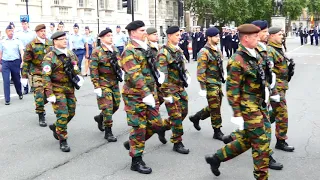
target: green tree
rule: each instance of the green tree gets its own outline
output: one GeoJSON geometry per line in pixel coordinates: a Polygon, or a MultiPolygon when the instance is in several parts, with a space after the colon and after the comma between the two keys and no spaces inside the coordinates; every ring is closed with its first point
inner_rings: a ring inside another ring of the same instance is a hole
{"type": "Polygon", "coordinates": [[[290,18],[290,20],[297,20],[301,15],[303,10],[306,6],[307,5],[306,0],[285,0],[284,2],[283,15],[290,18]]]}

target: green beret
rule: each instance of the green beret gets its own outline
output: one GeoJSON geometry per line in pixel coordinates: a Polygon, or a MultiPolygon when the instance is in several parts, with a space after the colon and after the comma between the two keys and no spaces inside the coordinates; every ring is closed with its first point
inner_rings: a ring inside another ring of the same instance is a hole
{"type": "Polygon", "coordinates": [[[255,25],[251,24],[245,24],[241,25],[237,28],[239,32],[239,33],[244,34],[252,34],[257,33],[261,31],[261,29],[255,25]]]}
{"type": "Polygon", "coordinates": [[[281,31],[282,28],[278,27],[270,27],[269,30],[269,34],[275,34],[281,31]]]}
{"type": "Polygon", "coordinates": [[[56,33],[52,34],[51,39],[53,39],[53,40],[63,36],[66,36],[66,33],[61,31],[57,31],[59,32],[54,32],[56,33]]]}
{"type": "Polygon", "coordinates": [[[108,28],[104,29],[106,30],[101,31],[99,35],[98,36],[98,37],[102,37],[109,33],[112,33],[112,30],[108,28]]]}
{"type": "Polygon", "coordinates": [[[43,29],[46,29],[46,26],[44,24],[40,24],[36,26],[35,29],[36,32],[43,29]]]}
{"type": "Polygon", "coordinates": [[[148,35],[152,34],[157,32],[157,29],[152,27],[149,28],[148,27],[146,31],[148,35]]]}

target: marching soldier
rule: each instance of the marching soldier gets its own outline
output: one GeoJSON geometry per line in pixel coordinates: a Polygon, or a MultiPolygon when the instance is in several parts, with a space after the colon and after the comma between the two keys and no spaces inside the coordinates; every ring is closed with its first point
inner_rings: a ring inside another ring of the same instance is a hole
{"type": "Polygon", "coordinates": [[[50,51],[53,43],[46,38],[46,26],[43,24],[39,24],[41,25],[36,26],[35,30],[37,37],[33,40],[26,46],[24,54],[24,58],[22,70],[22,76],[21,83],[25,88],[28,83],[28,75],[31,74],[31,88],[34,93],[34,97],[36,109],[35,110],[39,117],[39,125],[42,127],[48,126],[45,120],[45,111],[44,107],[47,102],[44,92],[42,73],[42,64],[44,56],[50,51]]]}
{"type": "Polygon", "coordinates": [[[101,131],[105,130],[105,134],[104,138],[109,142],[116,142],[117,138],[113,135],[112,131],[112,127],[113,123],[112,116],[119,108],[120,102],[120,98],[119,81],[122,82],[122,72],[119,65],[120,57],[119,51],[114,45],[113,47],[112,31],[111,29],[107,29],[100,32],[99,36],[101,43],[101,45],[94,49],[92,54],[90,66],[91,75],[91,79],[94,87],[94,92],[97,96],[98,106],[101,111],[101,113],[93,118],[98,123],[98,127],[101,131]]]}
{"type": "MultiPolygon", "coordinates": [[[[280,97],[280,101],[271,101],[272,109],[273,109],[271,117],[271,122],[276,122],[276,134],[277,142],[275,148],[285,151],[290,152],[294,151],[294,146],[289,146],[285,140],[287,139],[288,123],[288,116],[287,105],[285,95],[288,88],[288,84],[292,77],[294,72],[294,64],[293,60],[286,57],[282,49],[282,42],[283,34],[280,28],[276,27],[272,27],[268,30],[270,35],[269,38],[268,45],[270,48],[268,55],[270,59],[274,64],[273,72],[276,74],[276,89],[280,97]]],[[[275,94],[272,95],[275,96],[275,94]]]]}
{"type": "Polygon", "coordinates": [[[209,155],[205,158],[207,162],[211,166],[211,170],[215,176],[219,176],[220,174],[219,167],[221,163],[233,158],[252,148],[252,155],[254,166],[254,177],[259,180],[268,180],[269,150],[269,142],[265,132],[263,117],[263,113],[260,108],[269,96],[262,97],[265,90],[264,72],[261,66],[263,60],[260,55],[258,55],[254,49],[258,44],[258,34],[261,29],[252,24],[245,24],[238,27],[240,43],[238,50],[230,59],[227,66],[228,74],[226,88],[229,103],[233,110],[233,116],[230,121],[239,123],[239,130],[237,133],[237,139],[226,145],[220,149],[213,155],[209,155]]]}
{"type": "Polygon", "coordinates": [[[192,79],[185,68],[185,64],[186,60],[181,49],[180,49],[178,45],[180,37],[180,32],[178,26],[170,26],[166,32],[168,36],[168,43],[162,47],[159,53],[157,58],[160,64],[160,69],[165,75],[165,79],[164,83],[160,86],[160,94],[161,92],[168,112],[169,118],[167,121],[164,121],[166,129],[172,129],[171,143],[174,143],[173,150],[179,153],[184,154],[188,154],[190,150],[185,148],[182,142],[183,129],[183,125],[182,123],[188,113],[188,95],[184,88],[189,86],[192,79]]]}
{"type": "Polygon", "coordinates": [[[43,75],[43,83],[45,95],[47,97],[47,101],[52,103],[52,105],[55,115],[56,113],[57,121],[53,124],[48,127],[53,131],[53,135],[55,139],[59,140],[60,146],[61,151],[65,152],[69,152],[70,148],[67,142],[68,133],[67,130],[67,124],[71,121],[75,114],[76,104],[76,99],[74,91],[75,88],[79,89],[83,84],[84,80],[80,75],[79,68],[77,65],[78,61],[76,55],[71,51],[67,49],[67,42],[66,33],[61,31],[54,33],[51,37],[54,47],[51,52],[45,55],[42,65],[43,69],[42,71],[43,75]],[[78,81],[74,81],[75,78],[78,81]]]}
{"type": "Polygon", "coordinates": [[[222,140],[223,134],[220,129],[222,127],[221,110],[221,104],[223,95],[221,86],[224,81],[225,83],[221,56],[223,56],[217,46],[220,40],[219,31],[216,27],[210,27],[206,32],[206,34],[208,41],[204,48],[202,48],[198,55],[198,70],[197,75],[201,90],[199,91],[200,96],[206,97],[209,105],[194,115],[189,117],[190,121],[193,122],[194,126],[198,131],[202,129],[199,125],[200,118],[202,121],[211,115],[211,124],[214,131],[213,139],[222,140]]]}
{"type": "Polygon", "coordinates": [[[125,73],[125,81],[122,92],[122,96],[125,106],[125,110],[127,114],[127,120],[128,124],[131,128],[129,138],[129,147],[127,142],[124,143],[125,148],[129,148],[129,154],[132,158],[131,170],[140,172],[138,173],[148,174],[152,172],[151,168],[146,166],[145,162],[142,159],[145,143],[153,134],[161,130],[162,126],[157,126],[161,120],[161,118],[156,106],[157,93],[155,88],[156,83],[155,79],[152,75],[151,69],[148,65],[148,60],[146,52],[148,48],[148,44],[144,42],[146,34],[146,31],[144,22],[139,20],[129,23],[126,27],[130,37],[130,39],[123,53],[122,52],[121,66],[125,73]]]}

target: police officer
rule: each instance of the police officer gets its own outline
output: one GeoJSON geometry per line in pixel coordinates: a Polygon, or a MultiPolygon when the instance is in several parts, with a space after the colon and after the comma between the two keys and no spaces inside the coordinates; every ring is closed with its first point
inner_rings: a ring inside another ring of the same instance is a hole
{"type": "Polygon", "coordinates": [[[319,31],[318,26],[315,26],[314,28],[314,32],[315,42],[316,46],[318,46],[319,36],[319,31]]]}
{"type": "Polygon", "coordinates": [[[219,30],[215,27],[210,27],[206,32],[206,34],[208,41],[204,48],[199,52],[197,61],[198,63],[198,68],[197,75],[201,90],[200,89],[199,95],[207,98],[208,106],[204,108],[198,112],[194,115],[189,117],[190,121],[193,122],[194,126],[197,130],[201,130],[199,123],[200,119],[203,120],[211,116],[211,124],[214,131],[213,139],[222,140],[223,134],[220,129],[222,125],[221,112],[220,113],[222,99],[223,95],[221,85],[224,82],[222,61],[221,57],[222,55],[220,51],[217,47],[220,39],[219,30]]]}
{"type": "Polygon", "coordinates": [[[74,33],[70,38],[70,44],[72,48],[71,48],[74,53],[75,53],[78,58],[78,66],[81,73],[82,65],[82,61],[85,55],[85,58],[89,58],[89,49],[88,44],[86,39],[83,35],[79,34],[79,26],[76,22],[73,27],[74,31],[74,33]]]}
{"type": "Polygon", "coordinates": [[[88,71],[89,67],[89,63],[93,49],[94,48],[96,47],[96,42],[95,40],[96,38],[92,36],[91,32],[90,34],[90,30],[89,26],[86,26],[85,29],[85,35],[84,35],[88,44],[89,52],[89,58],[86,58],[85,61],[85,71],[84,76],[87,76],[88,71]]]}
{"type": "Polygon", "coordinates": [[[121,27],[118,25],[116,28],[116,33],[114,35],[114,44],[118,49],[120,53],[120,55],[121,55],[127,42],[127,38],[124,33],[121,32],[121,27]]]}
{"type": "Polygon", "coordinates": [[[54,32],[55,25],[52,21],[50,24],[50,28],[48,32],[47,33],[47,39],[48,39],[52,40],[50,39],[51,37],[55,31],[54,32]]]}
{"type": "MultiPolygon", "coordinates": [[[[311,45],[313,45],[313,44],[314,40],[313,42],[314,38],[314,31],[312,27],[311,28],[308,33],[309,33],[311,45]]],[[[285,50],[286,52],[286,49],[285,50]]]]}
{"type": "Polygon", "coordinates": [[[19,39],[15,38],[14,35],[13,29],[11,25],[8,25],[6,29],[6,34],[7,36],[3,39],[1,44],[0,45],[0,59],[2,66],[2,71],[3,83],[5,98],[5,105],[10,105],[10,73],[12,78],[15,88],[20,100],[24,98],[23,97],[21,90],[20,73],[20,67],[22,62],[23,56],[23,51],[24,47],[22,43],[19,39]]]}
{"type": "Polygon", "coordinates": [[[113,44],[113,38],[111,29],[107,29],[100,32],[99,37],[101,41],[101,45],[94,49],[92,54],[90,66],[91,76],[91,80],[93,84],[94,88],[94,92],[97,96],[98,106],[101,111],[101,113],[93,118],[98,123],[98,127],[101,131],[105,130],[105,134],[104,138],[109,142],[116,142],[117,138],[113,135],[112,131],[112,127],[113,123],[112,116],[119,108],[120,103],[120,99],[119,80],[123,81],[122,80],[122,75],[120,74],[120,79],[117,78],[117,69],[114,67],[117,66],[121,72],[118,62],[120,59],[120,55],[118,50],[113,44]],[[112,64],[112,59],[115,64],[112,64]]]}
{"type": "Polygon", "coordinates": [[[183,129],[183,125],[182,123],[188,113],[188,95],[185,89],[191,83],[191,78],[188,72],[185,67],[186,60],[181,49],[178,45],[180,37],[180,28],[177,26],[172,26],[167,29],[168,40],[167,44],[163,46],[159,52],[157,59],[158,59],[160,65],[160,69],[165,75],[165,82],[161,85],[160,90],[164,99],[166,108],[168,112],[169,118],[165,123],[165,127],[172,130],[171,142],[174,143],[173,150],[179,153],[184,154],[188,154],[190,150],[185,148],[182,142],[183,129]]]}
{"type": "MultiPolygon", "coordinates": [[[[273,72],[276,74],[276,88],[277,92],[280,96],[280,99],[276,100],[271,99],[271,103],[273,111],[271,117],[271,122],[276,122],[276,134],[277,142],[275,148],[288,152],[293,152],[295,147],[287,145],[289,144],[286,141],[287,137],[288,125],[288,113],[286,101],[286,96],[285,98],[286,93],[289,88],[289,75],[288,77],[289,71],[288,64],[289,59],[285,55],[282,49],[282,43],[283,33],[279,27],[270,27],[269,30],[270,37],[269,35],[268,46],[271,48],[268,55],[270,59],[274,64],[273,72]]],[[[274,97],[277,94],[273,94],[274,97]]]]}
{"type": "Polygon", "coordinates": [[[183,51],[184,55],[186,58],[188,62],[190,62],[190,58],[188,50],[189,39],[189,35],[186,31],[185,33],[185,29],[184,27],[180,29],[181,37],[179,44],[179,46],[183,51]]]}
{"type": "MultiPolygon", "coordinates": [[[[157,93],[155,86],[155,79],[151,76],[151,71],[148,65],[147,58],[145,52],[148,48],[146,41],[145,43],[146,30],[144,22],[138,20],[130,23],[126,26],[130,37],[130,39],[123,53],[122,52],[121,66],[125,73],[125,82],[122,91],[122,96],[125,106],[124,108],[127,115],[127,123],[131,128],[129,138],[129,154],[132,158],[131,170],[146,174],[152,173],[152,169],[146,165],[142,158],[143,150],[144,152],[145,143],[152,135],[162,128],[163,126],[157,127],[157,123],[151,123],[157,121],[162,121],[156,106],[157,93]]],[[[127,149],[127,141],[123,144],[127,149]]]]}
{"type": "Polygon", "coordinates": [[[195,46],[197,46],[196,55],[197,55],[199,51],[200,51],[204,44],[204,34],[200,31],[201,27],[200,26],[196,28],[196,33],[197,31],[196,36],[196,41],[197,45],[195,46]]]}
{"type": "Polygon", "coordinates": [[[232,35],[231,41],[232,39],[231,45],[231,49],[233,49],[229,52],[231,52],[231,55],[236,52],[236,51],[238,48],[239,42],[239,38],[237,32],[236,34],[236,29],[232,29],[232,32],[231,37],[232,35]]]}
{"type": "Polygon", "coordinates": [[[254,49],[258,44],[258,34],[261,29],[252,24],[245,24],[238,27],[239,32],[240,44],[238,50],[231,58],[228,63],[228,74],[226,88],[229,103],[233,110],[233,116],[230,120],[239,124],[239,129],[236,140],[219,149],[215,154],[206,156],[206,162],[211,165],[211,170],[215,176],[219,176],[220,174],[219,168],[220,164],[241,154],[251,148],[254,167],[254,177],[258,180],[268,180],[268,175],[269,155],[268,151],[269,143],[267,136],[266,137],[262,113],[260,109],[262,99],[261,87],[264,83],[263,82],[259,83],[258,77],[261,81],[263,78],[263,70],[260,66],[263,60],[256,52],[254,49]]]}
{"type": "Polygon", "coordinates": [[[21,82],[24,87],[28,84],[28,75],[31,75],[31,87],[34,93],[34,97],[36,109],[35,110],[39,117],[39,126],[43,127],[47,126],[45,119],[45,111],[44,106],[47,102],[45,97],[44,92],[42,76],[42,64],[44,56],[50,51],[52,44],[46,37],[46,27],[43,23],[36,26],[35,31],[38,36],[27,45],[24,54],[24,60],[22,70],[22,77],[21,82]]]}
{"type": "Polygon", "coordinates": [[[196,61],[197,57],[197,37],[196,26],[195,28],[194,26],[193,31],[191,35],[192,43],[192,53],[194,61],[196,61]]]}
{"type": "Polygon", "coordinates": [[[48,102],[52,103],[52,106],[57,119],[55,123],[48,127],[53,131],[53,135],[55,139],[59,140],[60,147],[61,151],[65,152],[69,152],[70,148],[67,142],[68,133],[67,128],[68,123],[71,121],[75,114],[76,106],[76,99],[74,89],[74,85],[70,78],[66,74],[64,66],[71,61],[72,66],[69,70],[73,72],[79,80],[76,84],[81,87],[84,81],[80,74],[78,65],[78,60],[74,53],[67,49],[67,40],[65,32],[58,31],[51,36],[53,43],[54,47],[51,52],[45,55],[42,65],[43,80],[44,92],[48,102]]]}

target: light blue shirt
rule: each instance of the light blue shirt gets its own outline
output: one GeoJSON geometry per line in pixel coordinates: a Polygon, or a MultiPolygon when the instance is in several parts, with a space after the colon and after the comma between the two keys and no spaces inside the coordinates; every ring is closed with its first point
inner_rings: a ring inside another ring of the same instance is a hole
{"type": "Polygon", "coordinates": [[[24,47],[22,43],[19,39],[15,38],[10,39],[7,37],[5,37],[0,45],[0,50],[2,53],[2,60],[7,61],[12,61],[17,59],[21,59],[20,50],[24,49],[24,47]]]}
{"type": "Polygon", "coordinates": [[[14,37],[18,38],[21,41],[24,47],[26,47],[26,45],[36,38],[36,34],[35,32],[30,30],[31,29],[26,29],[28,30],[22,30],[18,32],[17,31],[17,36],[14,37]]]}
{"type": "Polygon", "coordinates": [[[51,38],[52,34],[56,33],[55,32],[51,32],[50,29],[47,33],[47,39],[53,40],[51,38]]]}
{"type": "Polygon", "coordinates": [[[121,32],[117,33],[116,32],[113,36],[113,41],[115,46],[117,47],[121,46],[125,46],[125,44],[127,41],[127,37],[121,32]]]}
{"type": "Polygon", "coordinates": [[[70,40],[72,45],[72,49],[85,49],[85,43],[87,43],[87,42],[84,36],[82,35],[76,34],[74,34],[72,35],[70,40]]]}
{"type": "Polygon", "coordinates": [[[86,39],[87,43],[93,45],[93,44],[95,41],[95,40],[92,35],[88,34],[90,35],[84,35],[85,39],[86,39]]]}

